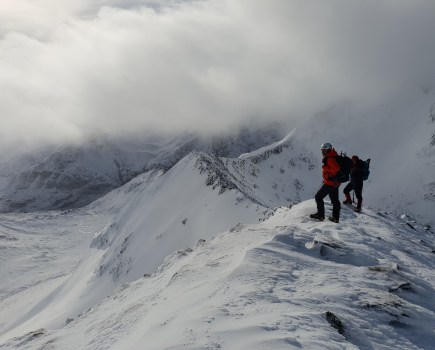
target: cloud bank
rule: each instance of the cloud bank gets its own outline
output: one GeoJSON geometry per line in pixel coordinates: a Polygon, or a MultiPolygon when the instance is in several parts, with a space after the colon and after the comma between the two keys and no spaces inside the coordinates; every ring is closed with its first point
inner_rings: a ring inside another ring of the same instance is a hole
{"type": "Polygon", "coordinates": [[[2,143],[13,142],[31,143],[77,139],[91,133],[120,134],[141,130],[157,130],[172,131],[193,130],[205,132],[221,131],[251,119],[276,120],[302,118],[335,101],[346,99],[362,101],[380,100],[406,82],[423,80],[435,71],[435,1],[378,0],[356,1],[236,0],[167,1],[125,0],[79,0],[68,2],[53,0],[3,0],[0,5],[0,138],[2,143]]]}

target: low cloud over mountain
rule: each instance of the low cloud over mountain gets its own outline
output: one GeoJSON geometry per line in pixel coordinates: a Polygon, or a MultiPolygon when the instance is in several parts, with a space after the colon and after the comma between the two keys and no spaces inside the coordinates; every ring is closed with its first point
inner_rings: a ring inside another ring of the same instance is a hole
{"type": "Polygon", "coordinates": [[[432,18],[435,8],[434,2],[368,1],[358,3],[278,0],[273,2],[212,0],[200,1],[151,1],[83,0],[65,3],[52,0],[5,0],[0,6],[0,88],[2,92],[0,137],[2,145],[79,139],[85,135],[100,132],[119,134],[146,129],[180,131],[188,129],[205,132],[225,130],[249,119],[301,119],[338,100],[355,100],[365,105],[381,100],[404,82],[430,85],[433,68],[435,23],[432,18]]]}

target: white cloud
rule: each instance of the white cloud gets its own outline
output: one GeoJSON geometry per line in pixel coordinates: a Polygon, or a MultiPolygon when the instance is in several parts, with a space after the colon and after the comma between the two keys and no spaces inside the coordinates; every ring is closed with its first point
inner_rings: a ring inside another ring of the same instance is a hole
{"type": "Polygon", "coordinates": [[[404,82],[421,78],[432,72],[434,67],[435,3],[431,1],[371,0],[362,2],[348,1],[241,0],[159,1],[84,0],[69,2],[50,0],[3,0],[0,6],[0,114],[1,121],[0,140],[31,141],[73,139],[92,132],[119,133],[147,129],[182,130],[188,128],[204,131],[220,130],[253,117],[277,119],[300,117],[311,113],[327,104],[340,99],[360,99],[380,98],[404,82]]]}

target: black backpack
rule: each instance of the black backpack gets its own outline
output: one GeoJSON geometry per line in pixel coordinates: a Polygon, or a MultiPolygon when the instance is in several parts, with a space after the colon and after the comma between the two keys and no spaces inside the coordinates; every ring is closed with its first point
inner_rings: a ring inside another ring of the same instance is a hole
{"type": "Polygon", "coordinates": [[[342,153],[336,157],[337,162],[340,168],[340,169],[337,174],[334,178],[334,180],[341,183],[346,182],[350,180],[350,172],[353,166],[353,163],[351,159],[345,154],[342,153]]]}
{"type": "Polygon", "coordinates": [[[369,168],[370,164],[370,159],[365,160],[367,161],[362,161],[361,170],[361,177],[363,181],[367,180],[369,176],[370,172],[369,168]]]}

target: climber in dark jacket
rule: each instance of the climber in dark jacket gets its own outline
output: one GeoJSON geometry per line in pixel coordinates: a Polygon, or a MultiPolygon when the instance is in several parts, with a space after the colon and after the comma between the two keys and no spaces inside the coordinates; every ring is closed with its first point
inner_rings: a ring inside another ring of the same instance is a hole
{"type": "Polygon", "coordinates": [[[321,147],[323,158],[322,172],[323,184],[315,196],[317,207],[317,213],[309,215],[311,218],[323,221],[325,217],[324,199],[328,194],[333,205],[333,212],[329,219],[331,221],[337,223],[339,222],[339,218],[341,206],[339,199],[339,187],[341,183],[333,179],[341,169],[336,159],[338,155],[337,153],[330,143],[324,143],[321,147]]]}
{"type": "Polygon", "coordinates": [[[362,199],[363,179],[363,162],[358,156],[354,155],[352,157],[353,166],[350,173],[350,181],[344,189],[343,191],[345,195],[345,199],[342,204],[352,204],[352,200],[349,193],[353,190],[357,198],[357,206],[354,212],[361,212],[362,203],[363,197],[362,199]]]}

